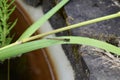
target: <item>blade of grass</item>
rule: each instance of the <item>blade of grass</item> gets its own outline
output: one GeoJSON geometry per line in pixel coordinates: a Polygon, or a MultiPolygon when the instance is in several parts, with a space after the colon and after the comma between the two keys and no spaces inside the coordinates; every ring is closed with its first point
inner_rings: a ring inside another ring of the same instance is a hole
{"type": "Polygon", "coordinates": [[[120,55],[120,48],[119,48],[115,46],[102,41],[97,40],[84,37],[78,37],[72,36],[66,37],[68,36],[64,36],[62,37],[57,37],[54,39],[43,39],[39,40],[26,43],[18,45],[17,45],[4,49],[0,51],[0,60],[4,60],[9,58],[19,56],[17,55],[22,55],[24,53],[38,49],[47,47],[59,44],[80,44],[87,45],[103,49],[110,52],[114,53],[118,55],[120,55]]]}
{"type": "Polygon", "coordinates": [[[47,13],[41,18],[36,22],[29,27],[21,36],[19,39],[19,40],[30,37],[35,31],[41,27],[41,25],[42,25],[53,15],[61,8],[70,0],[63,0],[54,7],[47,13]]]}

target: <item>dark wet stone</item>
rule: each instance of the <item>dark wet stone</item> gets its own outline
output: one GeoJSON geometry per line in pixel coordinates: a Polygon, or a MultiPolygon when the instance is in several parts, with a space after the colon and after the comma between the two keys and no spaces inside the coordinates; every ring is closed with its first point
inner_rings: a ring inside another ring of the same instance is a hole
{"type": "MultiPolygon", "coordinates": [[[[114,64],[105,58],[102,58],[106,55],[101,55],[101,53],[100,52],[96,52],[91,49],[91,47],[90,47],[83,49],[83,46],[77,45],[63,45],[63,48],[67,56],[70,61],[75,72],[75,76],[76,76],[75,80],[120,80],[120,69],[117,67],[112,68],[112,67],[114,64]],[[105,62],[109,62],[108,63],[104,64],[105,62]]],[[[56,29],[66,25],[69,25],[92,19],[115,13],[119,11],[120,11],[120,7],[113,1],[119,1],[117,0],[70,0],[70,1],[62,10],[53,16],[50,20],[51,23],[54,29],[56,29]],[[56,15],[56,17],[54,16],[56,15]]],[[[89,37],[106,41],[112,44],[114,44],[116,45],[115,39],[118,37],[120,37],[120,22],[119,24],[120,18],[116,18],[114,19],[105,21],[89,25],[75,29],[74,29],[56,34],[59,36],[66,35],[82,36],[89,37]]],[[[43,3],[43,9],[45,13],[55,5],[55,0],[44,0],[43,3]]]]}
{"type": "MultiPolygon", "coordinates": [[[[71,0],[71,2],[65,7],[65,11],[69,19],[68,22],[71,24],[73,24],[88,20],[93,19],[99,17],[100,17],[111,14],[115,13],[119,11],[120,11],[120,8],[111,1],[113,0],[71,0]]],[[[88,35],[88,32],[90,36],[95,34],[95,35],[99,34],[97,35],[104,34],[112,34],[120,36],[118,35],[120,35],[120,31],[119,31],[120,29],[119,24],[120,26],[119,20],[120,22],[120,18],[116,18],[116,19],[109,20],[93,24],[83,27],[71,30],[72,34],[75,35],[88,35]]]]}
{"type": "MultiPolygon", "coordinates": [[[[117,63],[113,61],[113,62],[109,60],[112,60],[108,57],[104,55],[104,53],[93,50],[95,48],[88,46],[82,46],[80,49],[80,50],[82,53],[82,55],[88,67],[90,72],[90,76],[89,80],[119,80],[120,78],[120,67],[116,64],[117,63]]],[[[120,64],[119,62],[118,64],[120,64]]]]}
{"type": "Polygon", "coordinates": [[[42,3],[42,0],[24,0],[26,3],[32,6],[36,7],[42,3]]]}

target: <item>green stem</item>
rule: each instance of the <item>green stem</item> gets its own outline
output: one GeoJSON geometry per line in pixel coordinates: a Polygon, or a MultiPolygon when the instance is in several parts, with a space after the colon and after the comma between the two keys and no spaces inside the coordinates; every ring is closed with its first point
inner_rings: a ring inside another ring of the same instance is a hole
{"type": "Polygon", "coordinates": [[[2,47],[6,45],[6,38],[7,34],[6,36],[7,23],[7,5],[5,1],[5,0],[3,1],[3,5],[5,6],[2,7],[3,11],[3,21],[2,19],[3,26],[3,38],[2,41],[3,39],[2,43],[2,47]]]}
{"type": "Polygon", "coordinates": [[[103,21],[108,20],[113,18],[120,17],[120,12],[113,14],[102,17],[90,20],[79,23],[72,25],[68,26],[58,29],[48,32],[41,34],[28,38],[22,40],[22,42],[25,42],[33,40],[46,36],[60,32],[65,31],[71,29],[76,28],[87,25],[92,24],[94,23],[103,21]]]}
{"type": "Polygon", "coordinates": [[[91,24],[102,21],[107,20],[118,17],[120,17],[120,12],[113,14],[102,17],[90,20],[79,23],[72,25],[62,28],[58,29],[48,32],[41,34],[28,38],[20,40],[19,40],[16,42],[2,48],[0,48],[0,50],[14,46],[19,44],[27,42],[33,40],[46,36],[60,32],[71,29],[76,28],[87,25],[91,24]]]}

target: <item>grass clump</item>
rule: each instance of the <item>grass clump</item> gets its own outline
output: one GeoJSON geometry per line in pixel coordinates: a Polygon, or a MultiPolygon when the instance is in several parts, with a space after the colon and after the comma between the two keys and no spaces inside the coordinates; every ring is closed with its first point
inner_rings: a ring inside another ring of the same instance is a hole
{"type": "Polygon", "coordinates": [[[68,2],[70,1],[68,0],[63,0],[59,3],[52,9],[47,13],[40,19],[29,27],[21,36],[17,41],[7,46],[0,48],[0,60],[4,60],[12,57],[17,57],[15,56],[20,55],[27,52],[38,49],[54,45],[59,44],[80,44],[87,45],[103,49],[109,52],[111,52],[117,55],[120,55],[120,48],[105,42],[93,39],[82,37],[69,36],[59,37],[43,39],[40,39],[40,38],[53,34],[67,30],[76,28],[87,25],[110,19],[117,18],[115,17],[120,17],[120,12],[113,14],[98,18],[82,22],[76,24],[70,25],[69,26],[58,29],[44,33],[33,36],[31,36],[39,27],[40,26],[43,24],[62,7],[68,2]]]}

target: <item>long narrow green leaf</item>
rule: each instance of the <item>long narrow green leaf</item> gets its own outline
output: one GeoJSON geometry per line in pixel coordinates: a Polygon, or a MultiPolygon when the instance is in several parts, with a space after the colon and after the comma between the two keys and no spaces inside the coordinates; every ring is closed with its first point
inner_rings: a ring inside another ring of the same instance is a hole
{"type": "Polygon", "coordinates": [[[35,31],[39,28],[50,18],[52,17],[50,16],[52,16],[61,8],[70,0],[63,0],[54,7],[47,13],[41,18],[36,22],[29,27],[21,36],[19,39],[19,40],[30,37],[35,31]]]}
{"type": "Polygon", "coordinates": [[[13,6],[10,10],[9,8],[9,11],[7,15],[8,18],[15,10],[16,8],[16,6],[13,6]]]}
{"type": "Polygon", "coordinates": [[[10,31],[11,31],[16,24],[18,20],[17,18],[11,25],[9,29],[7,30],[10,31]]]}
{"type": "Polygon", "coordinates": [[[120,48],[119,48],[115,46],[102,41],[97,40],[84,37],[79,37],[71,36],[69,37],[57,37],[54,39],[43,39],[39,40],[26,43],[14,46],[4,49],[0,51],[0,60],[4,60],[12,57],[15,57],[24,53],[38,49],[47,47],[59,44],[80,44],[87,45],[103,49],[110,52],[114,53],[118,55],[120,55],[120,48]]]}

